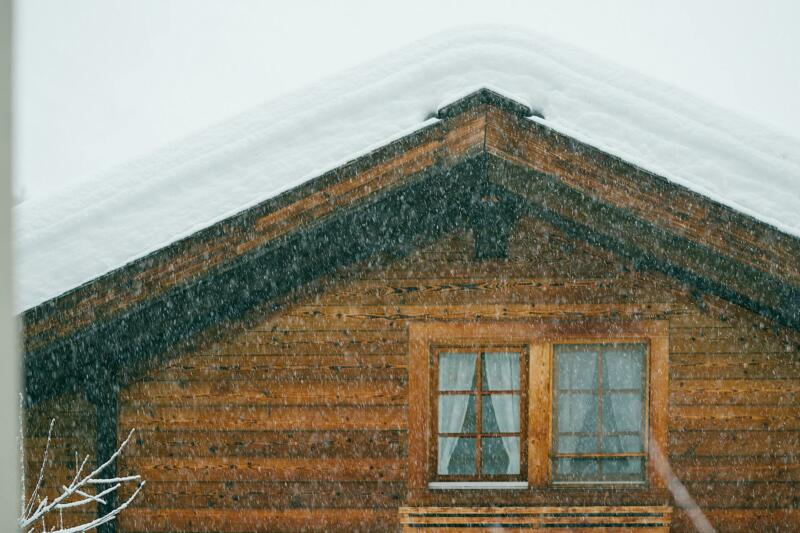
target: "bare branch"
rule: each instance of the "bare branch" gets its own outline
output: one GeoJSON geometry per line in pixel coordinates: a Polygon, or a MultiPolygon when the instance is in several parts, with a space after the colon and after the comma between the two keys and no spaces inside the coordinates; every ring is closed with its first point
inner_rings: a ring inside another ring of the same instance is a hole
{"type": "Polygon", "coordinates": [[[28,514],[33,507],[43,480],[47,462],[49,450],[55,418],[53,418],[50,423],[46,445],[37,483],[32,493],[28,504],[22,514],[28,514]]]}
{"type": "Polygon", "coordinates": [[[30,498],[26,505],[24,495],[21,501],[22,511],[18,521],[20,528],[30,533],[36,533],[35,523],[41,523],[40,533],[79,533],[88,531],[112,520],[136,498],[146,483],[137,475],[104,478],[99,476],[119,457],[130,441],[134,433],[133,428],[114,453],[95,469],[83,475],[89,460],[88,454],[78,466],[76,459],[76,470],[72,481],[67,485],[61,485],[61,493],[51,501],[47,496],[39,499],[39,494],[45,475],[54,423],[53,418],[48,433],[48,437],[38,481],[30,498]],[[122,485],[131,482],[138,482],[138,486],[127,500],[104,515],[90,522],[65,528],[63,521],[63,510],[75,508],[94,503],[106,503],[103,497],[119,490],[122,485]],[[53,511],[58,511],[58,530],[47,530],[46,516],[53,511]],[[94,495],[81,489],[91,485],[111,485],[94,495]],[[66,501],[73,496],[81,497],[74,501],[66,501]]]}

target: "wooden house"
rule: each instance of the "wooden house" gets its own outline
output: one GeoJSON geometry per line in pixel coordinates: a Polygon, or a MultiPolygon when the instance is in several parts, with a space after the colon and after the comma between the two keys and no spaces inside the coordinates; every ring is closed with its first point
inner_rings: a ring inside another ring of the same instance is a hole
{"type": "Polygon", "coordinates": [[[74,448],[106,457],[132,427],[138,430],[115,471],[141,474],[148,484],[137,500],[106,532],[364,531],[711,531],[800,531],[800,238],[549,126],[524,103],[484,88],[451,101],[423,126],[333,168],[24,310],[27,458],[33,465],[40,456],[50,417],[56,416],[54,471],[63,477],[74,467],[74,448]]]}

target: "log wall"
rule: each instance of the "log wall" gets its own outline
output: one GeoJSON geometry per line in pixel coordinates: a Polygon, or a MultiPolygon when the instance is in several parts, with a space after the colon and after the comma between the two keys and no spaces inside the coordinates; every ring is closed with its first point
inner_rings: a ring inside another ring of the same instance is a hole
{"type": "MultiPolygon", "coordinates": [[[[508,260],[476,261],[470,232],[459,232],[400,261],[380,257],[321,281],[280,312],[259,317],[231,329],[225,338],[176,359],[121,390],[119,435],[136,426],[139,435],[121,465],[120,473],[138,472],[148,481],[142,497],[120,519],[121,532],[210,531],[397,531],[398,509],[404,503],[407,456],[407,328],[410,321],[541,318],[662,319],[670,321],[669,454],[672,468],[709,519],[720,531],[800,531],[800,406],[800,351],[797,337],[727,305],[690,295],[662,275],[638,271],[604,252],[570,241],[554,229],[524,218],[511,237],[508,260]]],[[[539,491],[505,496],[508,504],[654,505],[667,502],[641,502],[636,490],[539,491]]],[[[686,512],[675,509],[673,531],[694,531],[686,512]]],[[[475,504],[475,495],[456,495],[463,504],[475,504]]]]}

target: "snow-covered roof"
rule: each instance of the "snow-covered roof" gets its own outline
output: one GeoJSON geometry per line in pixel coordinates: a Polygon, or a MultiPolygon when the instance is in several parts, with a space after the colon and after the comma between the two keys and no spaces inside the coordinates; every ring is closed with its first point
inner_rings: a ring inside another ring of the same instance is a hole
{"type": "Polygon", "coordinates": [[[489,87],[509,95],[543,113],[545,118],[536,120],[796,236],[800,236],[800,140],[787,137],[672,87],[543,36],[513,29],[491,27],[447,32],[418,42],[288,96],[270,102],[101,177],[46,198],[25,202],[15,208],[16,311],[24,311],[238,212],[277,195],[396,138],[431,123],[430,116],[441,106],[479,87],[489,87]]]}

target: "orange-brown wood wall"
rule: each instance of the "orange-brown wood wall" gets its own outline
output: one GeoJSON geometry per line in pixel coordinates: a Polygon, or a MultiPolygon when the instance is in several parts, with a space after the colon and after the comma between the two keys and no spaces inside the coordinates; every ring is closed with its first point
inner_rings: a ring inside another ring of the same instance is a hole
{"type": "MultiPolygon", "coordinates": [[[[679,284],[658,274],[638,272],[606,253],[569,240],[548,226],[522,219],[512,237],[508,261],[475,261],[470,232],[451,234],[433,246],[396,261],[380,257],[322,280],[280,311],[232,328],[222,339],[174,359],[121,391],[119,436],[137,427],[137,437],[121,464],[120,473],[139,472],[148,482],[138,502],[120,517],[120,531],[396,531],[398,507],[404,502],[407,459],[407,326],[413,320],[523,320],[527,318],[664,319],[670,322],[669,456],[673,468],[705,515],[721,531],[800,531],[800,406],[800,360],[797,337],[731,306],[688,295],[679,284]]],[[[637,490],[547,492],[509,497],[515,504],[639,504],[637,490]]],[[[91,451],[94,437],[88,410],[72,418],[67,408],[63,416],[77,421],[58,443],[91,451]]],[[[31,452],[40,448],[44,405],[33,413],[31,452]]],[[[673,530],[694,531],[687,514],[676,509],[673,530]]],[[[67,397],[59,405],[72,405],[67,397]]]]}

